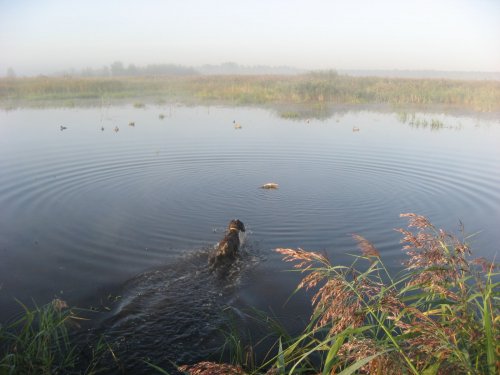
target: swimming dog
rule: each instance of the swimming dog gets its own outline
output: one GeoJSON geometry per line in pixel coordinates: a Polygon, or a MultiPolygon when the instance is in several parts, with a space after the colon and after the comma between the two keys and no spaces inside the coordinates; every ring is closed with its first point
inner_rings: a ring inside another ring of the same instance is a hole
{"type": "Polygon", "coordinates": [[[224,237],[217,245],[214,252],[209,257],[209,266],[212,268],[216,268],[221,264],[228,265],[235,259],[241,245],[245,231],[245,226],[239,219],[229,221],[228,228],[224,237]]]}

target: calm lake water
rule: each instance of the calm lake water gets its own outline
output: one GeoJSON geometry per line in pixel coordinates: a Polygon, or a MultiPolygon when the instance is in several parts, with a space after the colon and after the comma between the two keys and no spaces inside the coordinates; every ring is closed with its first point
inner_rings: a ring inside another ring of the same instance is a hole
{"type": "Polygon", "coordinates": [[[155,360],[168,346],[173,357],[188,361],[196,357],[186,348],[195,347],[199,356],[209,347],[221,317],[221,306],[234,312],[245,323],[247,310],[254,307],[275,313],[292,327],[300,327],[310,311],[306,296],[299,294],[283,307],[296,285],[298,275],[281,271],[289,269],[272,250],[278,247],[295,247],[326,252],[334,262],[347,263],[352,259],[345,254],[358,252],[350,234],[359,233],[374,243],[388,266],[397,269],[403,260],[399,234],[392,229],[407,224],[398,215],[409,211],[428,216],[436,225],[455,232],[461,219],[468,233],[481,232],[471,239],[475,256],[495,257],[500,241],[500,119],[483,119],[448,115],[416,113],[419,120],[438,119],[445,125],[438,129],[401,123],[396,113],[380,113],[366,110],[337,113],[327,120],[286,120],[265,109],[244,108],[153,106],[142,108],[119,106],[102,109],[28,109],[0,112],[0,321],[10,320],[19,308],[14,299],[42,304],[57,296],[76,306],[105,305],[113,310],[99,318],[102,326],[127,343],[129,352],[141,347],[155,360]],[[248,229],[247,244],[234,272],[225,280],[216,280],[205,268],[207,253],[222,236],[229,219],[240,218],[248,229]],[[280,190],[265,190],[258,187],[266,182],[278,182],[280,190]],[[114,305],[105,297],[111,293],[120,297],[114,305]],[[242,129],[233,129],[233,119],[242,125],[242,129]]]}

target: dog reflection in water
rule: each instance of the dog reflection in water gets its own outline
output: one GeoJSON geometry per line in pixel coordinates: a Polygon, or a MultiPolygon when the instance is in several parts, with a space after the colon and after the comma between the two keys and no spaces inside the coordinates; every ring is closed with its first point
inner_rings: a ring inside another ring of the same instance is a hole
{"type": "Polygon", "coordinates": [[[237,220],[231,220],[228,226],[225,236],[217,245],[213,253],[209,257],[209,267],[213,270],[215,269],[226,268],[233,263],[236,258],[240,247],[243,243],[245,236],[245,226],[240,220],[236,219],[237,220]]]}

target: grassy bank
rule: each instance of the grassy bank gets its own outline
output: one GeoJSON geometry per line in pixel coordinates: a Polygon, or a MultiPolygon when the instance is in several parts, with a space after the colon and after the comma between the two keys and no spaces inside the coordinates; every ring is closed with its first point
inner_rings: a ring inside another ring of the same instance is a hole
{"type": "Polygon", "coordinates": [[[80,322],[84,319],[77,315],[74,309],[70,309],[65,301],[55,298],[52,302],[40,307],[29,308],[21,303],[24,313],[11,323],[6,325],[0,324],[0,375],[35,374],[47,375],[58,374],[82,374],[91,375],[99,373],[107,369],[103,359],[110,351],[110,347],[101,339],[90,345],[77,344],[71,333],[80,328],[80,322]]]}
{"type": "Polygon", "coordinates": [[[277,249],[284,257],[285,261],[295,262],[295,269],[305,275],[297,289],[310,290],[314,310],[309,323],[299,337],[280,336],[271,352],[276,353],[258,365],[252,354],[256,351],[250,347],[239,351],[231,365],[206,362],[181,367],[190,375],[216,374],[388,374],[392,375],[415,374],[497,374],[500,369],[499,283],[495,265],[482,258],[470,259],[470,250],[465,241],[434,227],[425,217],[412,214],[404,214],[409,220],[409,229],[399,229],[403,236],[403,248],[407,253],[406,269],[395,276],[387,270],[375,246],[360,235],[353,236],[362,252],[350,266],[334,265],[324,255],[299,249],[277,249]]]}
{"type": "Polygon", "coordinates": [[[339,76],[334,72],[326,72],[291,76],[226,76],[134,77],[84,78],[60,77],[0,78],[0,105],[5,108],[21,105],[35,106],[41,103],[56,105],[71,105],[83,100],[98,103],[102,100],[135,100],[139,98],[147,98],[151,100],[184,101],[199,103],[226,103],[238,105],[297,104],[318,107],[329,105],[364,105],[379,104],[395,106],[443,106],[481,112],[500,111],[500,81],[467,81],[432,79],[399,79],[395,78],[339,76]]]}
{"type": "MultiPolygon", "coordinates": [[[[403,250],[408,254],[404,271],[394,275],[387,270],[376,247],[360,235],[353,236],[361,252],[350,266],[335,265],[324,255],[299,249],[277,249],[287,262],[295,262],[294,269],[305,275],[297,288],[309,291],[314,311],[302,334],[297,337],[290,337],[278,328],[278,337],[274,345],[264,341],[268,355],[263,359],[255,358],[256,348],[247,344],[243,345],[235,332],[228,332],[228,345],[232,343],[232,364],[208,362],[180,366],[178,370],[191,375],[236,374],[387,374],[392,375],[415,374],[429,375],[438,374],[497,374],[500,369],[499,355],[500,349],[499,284],[495,265],[483,258],[472,259],[465,238],[460,238],[435,227],[424,217],[413,214],[403,214],[409,221],[408,229],[397,229],[402,235],[403,250]]],[[[111,348],[101,341],[91,345],[90,355],[82,364],[79,347],[70,340],[68,330],[78,317],[60,300],[54,300],[50,305],[32,310],[27,309],[21,318],[7,327],[0,326],[0,374],[38,374],[75,373],[95,374],[105,370],[102,359],[106,354],[118,362],[111,348]]],[[[167,372],[145,360],[144,367],[150,371],[167,372]]],[[[268,326],[280,326],[272,322],[268,326]]],[[[265,316],[262,321],[270,321],[265,316]]]]}

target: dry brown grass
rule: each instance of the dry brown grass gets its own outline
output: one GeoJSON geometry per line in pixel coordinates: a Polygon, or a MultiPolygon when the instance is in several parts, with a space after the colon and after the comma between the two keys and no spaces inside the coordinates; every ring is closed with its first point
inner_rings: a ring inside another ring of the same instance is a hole
{"type": "Polygon", "coordinates": [[[246,374],[240,366],[235,366],[226,364],[222,364],[211,362],[205,361],[192,365],[184,365],[179,367],[179,370],[184,372],[189,375],[244,375],[246,374]]]}

